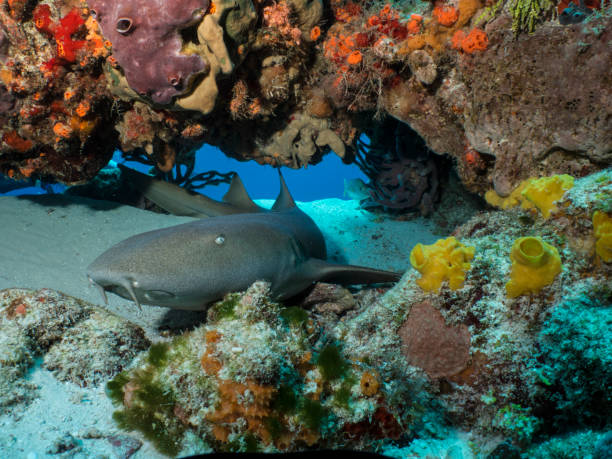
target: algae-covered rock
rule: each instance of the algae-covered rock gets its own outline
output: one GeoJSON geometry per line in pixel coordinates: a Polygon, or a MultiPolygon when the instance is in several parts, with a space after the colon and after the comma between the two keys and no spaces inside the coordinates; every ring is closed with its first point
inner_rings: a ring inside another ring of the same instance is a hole
{"type": "Polygon", "coordinates": [[[291,451],[310,446],[377,448],[378,441],[385,438],[398,439],[420,416],[420,395],[410,392],[416,387],[396,364],[400,359],[378,366],[354,355],[343,340],[322,335],[316,322],[308,312],[296,307],[283,308],[267,299],[269,285],[255,282],[245,293],[229,295],[211,308],[208,323],[167,343],[155,345],[134,369],[120,374],[108,384],[109,394],[119,407],[114,417],[122,428],[140,431],[165,454],[187,454],[202,449],[202,443],[220,451],[291,451]],[[153,417],[158,421],[153,428],[148,421],[153,417]]]}
{"type": "Polygon", "coordinates": [[[612,328],[612,290],[605,292],[586,292],[574,298],[569,298],[554,309],[544,323],[538,337],[538,372],[551,383],[542,393],[542,397],[554,404],[556,423],[564,426],[575,424],[599,428],[608,427],[611,423],[609,414],[612,410],[612,340],[610,335],[612,328]]]}
{"type": "Polygon", "coordinates": [[[112,377],[130,364],[134,356],[149,345],[142,329],[105,311],[99,310],[82,301],[52,290],[7,289],[0,291],[0,389],[0,406],[13,406],[30,401],[36,397],[37,387],[24,378],[37,359],[41,356],[45,366],[53,372],[59,380],[73,382],[81,386],[96,386],[112,377]]]}
{"type": "Polygon", "coordinates": [[[81,321],[70,329],[70,333],[61,340],[50,347],[44,358],[44,364],[47,369],[51,370],[57,379],[63,381],[70,381],[80,386],[96,386],[108,380],[128,366],[134,357],[141,351],[147,349],[150,343],[146,338],[142,329],[118,317],[102,311],[96,311],[86,319],[81,321]]]}

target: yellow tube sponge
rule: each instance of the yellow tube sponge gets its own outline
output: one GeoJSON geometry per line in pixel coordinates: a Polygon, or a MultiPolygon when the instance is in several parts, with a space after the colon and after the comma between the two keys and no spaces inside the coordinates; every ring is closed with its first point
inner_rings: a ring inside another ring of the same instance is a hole
{"type": "Polygon", "coordinates": [[[531,181],[522,192],[523,197],[537,207],[545,218],[548,218],[552,212],[556,212],[558,209],[553,203],[562,198],[565,193],[574,186],[574,177],[566,174],[544,177],[531,181]]]}
{"type": "Polygon", "coordinates": [[[608,263],[612,262],[612,217],[604,212],[600,211],[596,211],[593,215],[592,219],[596,241],[595,249],[596,253],[604,262],[608,263]]]}
{"type": "Polygon", "coordinates": [[[421,278],[417,279],[417,283],[424,291],[435,291],[439,289],[443,281],[447,280],[451,289],[456,290],[462,287],[465,280],[465,274],[470,268],[470,261],[474,258],[475,247],[467,247],[452,237],[447,238],[438,240],[435,244],[429,245],[417,244],[413,249],[410,255],[410,261],[413,267],[422,274],[421,278]]]}
{"type": "Polygon", "coordinates": [[[498,208],[507,209],[516,206],[520,204],[523,209],[536,208],[540,211],[545,218],[549,218],[550,214],[558,210],[554,202],[562,198],[565,192],[572,188],[574,183],[574,178],[567,174],[538,178],[530,178],[524,181],[507,197],[501,197],[493,189],[485,193],[485,198],[488,203],[498,208]]]}
{"type": "Polygon", "coordinates": [[[561,263],[559,253],[555,247],[547,243],[538,237],[523,237],[516,240],[512,247],[510,257],[512,261],[512,267],[510,276],[510,280],[506,285],[507,294],[510,299],[528,293],[537,293],[544,287],[552,283],[554,279],[561,271],[561,263]]]}

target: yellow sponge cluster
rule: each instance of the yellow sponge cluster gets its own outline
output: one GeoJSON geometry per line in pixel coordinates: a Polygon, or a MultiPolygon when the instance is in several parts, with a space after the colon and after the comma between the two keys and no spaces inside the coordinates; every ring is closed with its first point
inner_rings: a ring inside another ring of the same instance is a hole
{"type": "Polygon", "coordinates": [[[574,184],[574,178],[567,174],[538,178],[531,178],[524,181],[507,197],[501,197],[493,190],[488,191],[485,195],[486,201],[492,205],[504,209],[516,206],[520,204],[523,209],[537,208],[546,219],[554,212],[559,209],[553,204],[562,197],[566,191],[572,188],[574,184]]]}
{"type": "Polygon", "coordinates": [[[417,244],[413,249],[410,255],[410,261],[413,267],[419,271],[422,275],[416,282],[424,291],[435,291],[439,289],[443,281],[447,280],[451,289],[456,290],[462,287],[465,280],[465,274],[470,268],[470,261],[474,258],[475,247],[467,247],[452,237],[447,238],[438,240],[435,244],[429,245],[417,244]]]}
{"type": "Polygon", "coordinates": [[[506,285],[507,294],[509,298],[514,298],[527,293],[537,293],[544,287],[552,283],[554,279],[561,271],[561,262],[559,254],[555,247],[547,243],[538,237],[523,237],[516,240],[513,245],[510,256],[512,263],[512,267],[510,276],[510,280],[506,285]]]}
{"type": "Polygon", "coordinates": [[[597,254],[604,262],[608,263],[612,262],[612,217],[609,215],[601,211],[596,211],[593,215],[592,219],[596,241],[595,249],[597,254]]]}

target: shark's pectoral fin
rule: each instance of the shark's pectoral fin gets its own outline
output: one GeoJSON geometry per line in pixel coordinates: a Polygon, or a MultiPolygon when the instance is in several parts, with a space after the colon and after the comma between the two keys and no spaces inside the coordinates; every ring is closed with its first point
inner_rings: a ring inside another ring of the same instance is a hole
{"type": "Polygon", "coordinates": [[[321,281],[341,284],[345,285],[360,284],[368,284],[396,282],[401,278],[402,273],[380,270],[370,268],[361,266],[334,264],[322,260],[313,258],[308,260],[304,265],[304,274],[309,277],[314,281],[321,281]]]}

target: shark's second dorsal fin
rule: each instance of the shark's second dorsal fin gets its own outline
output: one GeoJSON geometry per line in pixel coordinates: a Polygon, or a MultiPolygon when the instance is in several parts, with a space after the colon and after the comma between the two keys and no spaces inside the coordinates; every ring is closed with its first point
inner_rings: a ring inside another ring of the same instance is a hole
{"type": "Polygon", "coordinates": [[[232,179],[230,186],[228,190],[223,197],[223,201],[234,206],[247,210],[248,209],[259,209],[259,206],[253,202],[245,188],[243,183],[238,174],[235,174],[232,179]]]}
{"type": "Polygon", "coordinates": [[[273,206],[272,205],[272,210],[282,210],[297,207],[289,191],[285,181],[279,168],[278,170],[280,182],[280,190],[277,198],[273,206]]]}

